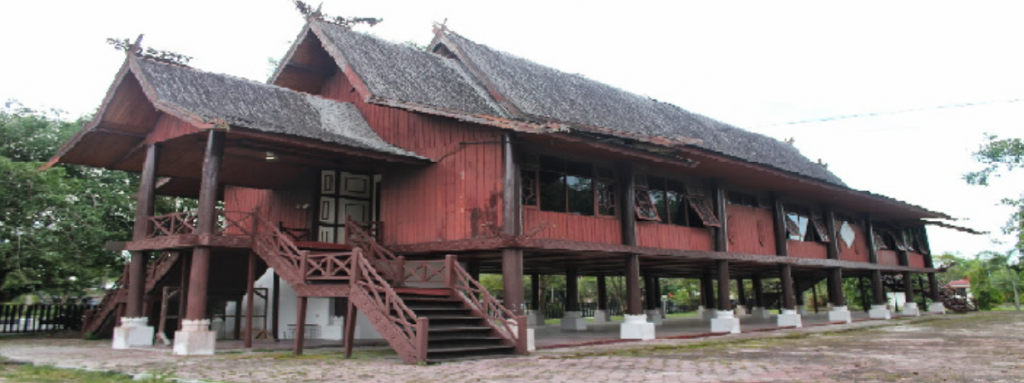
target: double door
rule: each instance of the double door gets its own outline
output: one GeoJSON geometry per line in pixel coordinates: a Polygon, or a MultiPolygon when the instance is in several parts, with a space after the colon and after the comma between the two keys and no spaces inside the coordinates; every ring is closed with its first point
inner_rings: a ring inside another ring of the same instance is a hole
{"type": "Polygon", "coordinates": [[[323,170],[320,175],[319,186],[319,205],[317,237],[318,242],[345,244],[348,237],[345,226],[347,216],[356,221],[370,221],[374,220],[373,199],[375,186],[373,176],[333,170],[323,170]]]}

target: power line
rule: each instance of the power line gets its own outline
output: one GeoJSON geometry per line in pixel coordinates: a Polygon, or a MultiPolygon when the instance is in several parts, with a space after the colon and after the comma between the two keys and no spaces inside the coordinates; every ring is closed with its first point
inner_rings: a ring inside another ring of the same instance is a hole
{"type": "Polygon", "coordinates": [[[810,123],[829,122],[840,120],[859,118],[884,116],[934,110],[962,108],[995,104],[1010,103],[1021,102],[1022,98],[1003,100],[973,102],[943,105],[890,111],[880,112],[872,112],[856,114],[810,119],[762,125],[756,127],[769,127],[806,124],[810,123]]]}

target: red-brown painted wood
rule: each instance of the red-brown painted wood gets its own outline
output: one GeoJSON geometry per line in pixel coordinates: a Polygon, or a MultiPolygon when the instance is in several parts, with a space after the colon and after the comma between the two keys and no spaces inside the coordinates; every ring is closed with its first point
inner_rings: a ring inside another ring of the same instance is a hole
{"type": "Polygon", "coordinates": [[[668,249],[713,251],[714,246],[712,234],[709,229],[701,228],[695,228],[649,222],[637,221],[638,242],[638,246],[668,249]]]}
{"type": "Polygon", "coordinates": [[[920,268],[926,267],[925,257],[923,254],[915,252],[908,252],[908,266],[915,267],[922,267],[920,268]]]}
{"type": "Polygon", "coordinates": [[[548,227],[536,234],[533,238],[567,240],[599,243],[622,244],[622,237],[621,224],[618,218],[601,216],[584,216],[566,213],[550,212],[533,209],[524,209],[523,214],[524,228],[528,231],[544,223],[548,227]]]}
{"type": "Polygon", "coordinates": [[[730,251],[752,254],[775,255],[776,251],[772,217],[772,210],[729,204],[727,208],[728,220],[727,218],[729,247],[730,251]]]}
{"type": "MultiPolygon", "coordinates": [[[[852,246],[844,241],[837,235],[839,250],[839,259],[847,261],[860,262],[869,262],[869,255],[867,241],[867,233],[861,225],[850,224],[851,228],[855,234],[852,246]]],[[[837,220],[836,227],[842,228],[842,222],[837,220]]]]}
{"type": "Polygon", "coordinates": [[[789,240],[788,242],[789,256],[799,258],[823,259],[827,259],[827,250],[825,244],[817,242],[809,242],[789,240]]]}
{"type": "Polygon", "coordinates": [[[389,245],[481,238],[493,235],[486,225],[502,226],[502,180],[504,164],[500,130],[441,117],[426,115],[395,108],[369,104],[362,100],[342,72],[325,82],[320,95],[327,98],[355,104],[369,124],[385,141],[430,158],[438,162],[425,168],[404,168],[386,172],[381,184],[381,221],[385,222],[386,228],[383,243],[389,245]]]}
{"type": "Polygon", "coordinates": [[[878,260],[878,264],[883,265],[899,266],[900,265],[898,256],[897,251],[891,250],[877,250],[878,260]]]}

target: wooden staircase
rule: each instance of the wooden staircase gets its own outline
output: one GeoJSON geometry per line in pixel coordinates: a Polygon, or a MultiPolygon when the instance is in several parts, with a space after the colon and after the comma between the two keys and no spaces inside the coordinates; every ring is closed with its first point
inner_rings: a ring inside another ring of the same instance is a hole
{"type": "MultiPolygon", "coordinates": [[[[86,312],[83,321],[83,335],[92,335],[97,336],[110,333],[115,326],[118,318],[127,300],[128,291],[127,274],[127,264],[125,270],[111,288],[107,290],[101,302],[97,307],[86,312]]],[[[153,262],[149,263],[147,267],[146,286],[144,294],[148,294],[156,289],[165,277],[172,269],[180,257],[179,252],[164,252],[153,262]]]]}
{"type": "Polygon", "coordinates": [[[348,297],[350,302],[368,318],[378,332],[406,363],[426,363],[457,359],[488,357],[526,353],[526,335],[525,317],[515,315],[504,307],[459,265],[454,255],[447,255],[444,261],[428,261],[408,262],[402,257],[398,257],[382,246],[355,222],[349,220],[346,225],[355,248],[349,252],[318,252],[299,250],[289,236],[285,235],[274,225],[258,217],[254,245],[255,253],[271,267],[302,297],[348,297]]]}

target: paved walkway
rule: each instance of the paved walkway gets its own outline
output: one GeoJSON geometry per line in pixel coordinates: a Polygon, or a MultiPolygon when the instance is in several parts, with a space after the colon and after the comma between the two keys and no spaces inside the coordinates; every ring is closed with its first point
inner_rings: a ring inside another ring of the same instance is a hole
{"type": "Polygon", "coordinates": [[[343,382],[350,381],[419,382],[633,382],[637,381],[682,382],[1024,382],[1024,313],[984,313],[980,314],[935,316],[887,321],[863,321],[848,325],[833,325],[695,339],[670,339],[543,350],[526,357],[480,360],[429,366],[404,365],[387,349],[364,349],[357,352],[358,359],[344,361],[336,348],[311,350],[304,357],[294,358],[281,351],[228,352],[208,357],[176,357],[164,350],[113,351],[107,341],[16,339],[0,340],[0,355],[14,360],[65,367],[170,374],[176,378],[231,382],[343,382]]]}

